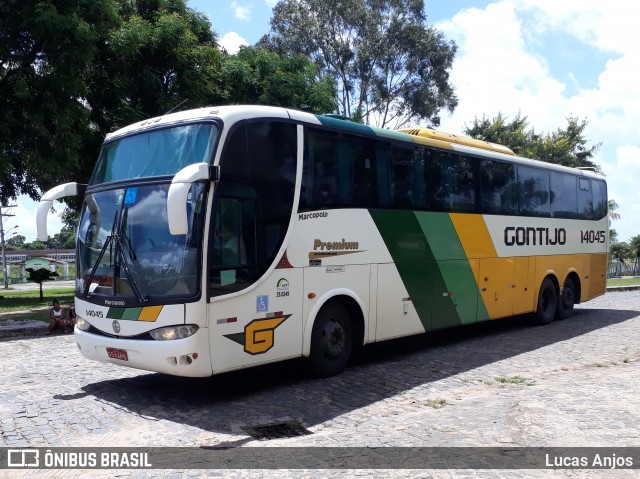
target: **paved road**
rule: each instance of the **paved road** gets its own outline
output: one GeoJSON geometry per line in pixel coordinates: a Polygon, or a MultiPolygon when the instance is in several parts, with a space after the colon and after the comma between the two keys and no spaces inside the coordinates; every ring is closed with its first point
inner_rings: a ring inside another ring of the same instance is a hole
{"type": "MultiPolygon", "coordinates": [[[[0,402],[1,446],[22,447],[75,446],[172,446],[259,445],[244,428],[284,421],[297,421],[312,434],[267,442],[273,446],[640,446],[640,292],[613,292],[578,307],[575,317],[543,327],[528,326],[515,319],[372,346],[342,375],[324,380],[307,379],[298,361],[206,379],[175,378],[86,361],[79,355],[71,335],[0,342],[0,402]]],[[[591,472],[526,470],[522,471],[350,471],[331,471],[333,477],[532,477],[637,477],[637,471],[591,472]]],[[[244,476],[261,477],[327,477],[323,471],[191,471],[164,471],[170,477],[244,476]]],[[[112,477],[114,471],[46,471],[47,477],[112,477]]],[[[117,477],[156,477],[160,471],[122,471],[117,477]]]]}

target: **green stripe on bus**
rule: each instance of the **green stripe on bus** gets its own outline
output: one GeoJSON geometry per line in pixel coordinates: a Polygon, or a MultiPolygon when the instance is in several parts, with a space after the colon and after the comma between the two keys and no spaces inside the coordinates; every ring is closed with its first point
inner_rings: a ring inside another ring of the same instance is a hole
{"type": "Polygon", "coordinates": [[[385,243],[416,309],[425,330],[433,330],[490,319],[481,297],[472,269],[448,214],[442,213],[383,210],[370,210],[371,215],[385,243]]]}
{"type": "Polygon", "coordinates": [[[387,247],[404,284],[412,300],[425,331],[461,324],[458,314],[451,298],[442,296],[442,291],[446,291],[446,284],[424,232],[413,211],[381,210],[370,210],[371,215],[387,247]]]}
{"type": "MultiPolygon", "coordinates": [[[[452,299],[456,307],[461,323],[466,324],[490,319],[481,297],[477,283],[470,264],[448,213],[417,212],[415,214],[434,255],[446,285],[446,292],[454,292],[452,299]]],[[[434,297],[438,292],[434,291],[434,297]]]]}
{"type": "Polygon", "coordinates": [[[107,313],[107,318],[114,319],[122,319],[122,315],[123,315],[126,309],[127,308],[122,308],[110,307],[107,313]]]}
{"type": "Polygon", "coordinates": [[[122,318],[124,320],[138,320],[138,319],[143,308],[142,307],[139,307],[135,308],[126,308],[125,312],[123,313],[122,318]]]}
{"type": "Polygon", "coordinates": [[[352,133],[360,135],[371,136],[375,135],[374,131],[369,127],[365,125],[346,120],[338,119],[320,115],[316,115],[316,118],[320,121],[323,126],[335,128],[352,133]]]}

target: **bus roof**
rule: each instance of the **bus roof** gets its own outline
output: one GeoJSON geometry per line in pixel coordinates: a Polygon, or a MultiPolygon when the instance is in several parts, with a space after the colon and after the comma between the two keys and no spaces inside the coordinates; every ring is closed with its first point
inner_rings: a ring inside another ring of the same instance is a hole
{"type": "Polygon", "coordinates": [[[119,137],[151,129],[195,121],[219,119],[228,125],[244,119],[259,118],[275,118],[290,119],[305,123],[319,125],[355,134],[382,138],[462,152],[468,154],[563,171],[592,177],[603,178],[598,174],[587,170],[567,167],[551,163],[516,156],[512,150],[505,146],[459,135],[455,135],[426,128],[420,128],[397,130],[390,130],[358,123],[333,115],[320,115],[279,107],[259,105],[233,105],[229,106],[214,106],[182,111],[144,120],[119,129],[107,135],[104,141],[109,141],[119,137]]]}
{"type": "Polygon", "coordinates": [[[455,135],[427,128],[415,128],[413,129],[403,129],[398,131],[406,133],[410,135],[452,143],[464,145],[505,154],[516,155],[510,148],[502,145],[464,136],[455,135]]]}

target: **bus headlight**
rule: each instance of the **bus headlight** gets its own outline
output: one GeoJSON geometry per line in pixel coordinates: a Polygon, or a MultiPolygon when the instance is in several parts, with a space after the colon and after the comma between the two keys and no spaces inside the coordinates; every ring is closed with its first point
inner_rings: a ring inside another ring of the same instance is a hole
{"type": "Polygon", "coordinates": [[[182,339],[191,336],[196,333],[199,328],[197,325],[182,325],[176,326],[165,327],[150,331],[150,335],[156,340],[169,340],[182,339]]]}
{"type": "Polygon", "coordinates": [[[87,331],[91,328],[91,324],[83,318],[82,318],[78,316],[76,319],[76,325],[79,329],[83,331],[87,331]]]}

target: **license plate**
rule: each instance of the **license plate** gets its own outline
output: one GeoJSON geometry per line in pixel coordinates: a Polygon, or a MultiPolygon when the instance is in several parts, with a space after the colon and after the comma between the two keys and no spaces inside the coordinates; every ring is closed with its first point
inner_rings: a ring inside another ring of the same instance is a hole
{"type": "Polygon", "coordinates": [[[127,351],[121,349],[111,348],[106,348],[109,359],[110,358],[116,359],[124,361],[128,361],[128,356],[127,351]]]}

